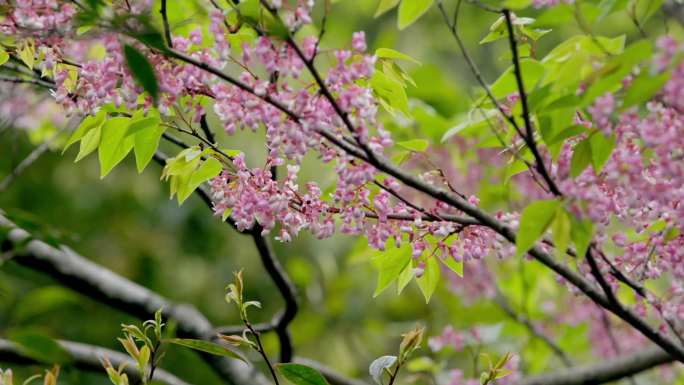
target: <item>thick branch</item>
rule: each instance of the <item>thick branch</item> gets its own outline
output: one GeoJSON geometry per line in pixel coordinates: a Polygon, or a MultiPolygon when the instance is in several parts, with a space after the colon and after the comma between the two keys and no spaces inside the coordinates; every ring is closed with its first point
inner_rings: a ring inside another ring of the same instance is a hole
{"type": "MultiPolygon", "coordinates": [[[[99,346],[63,340],[57,342],[70,354],[72,361],[71,366],[83,370],[99,373],[105,375],[105,371],[102,364],[101,360],[107,358],[112,364],[116,368],[125,363],[127,365],[124,370],[132,384],[136,383],[140,380],[140,376],[137,370],[135,361],[125,354],[99,346]]],[[[23,353],[20,347],[8,340],[0,339],[0,362],[4,362],[22,364],[35,364],[39,363],[23,353]]],[[[170,373],[161,369],[156,369],[153,380],[162,382],[169,385],[189,385],[189,384],[170,373]]]]}
{"type": "Polygon", "coordinates": [[[605,383],[627,377],[655,367],[664,364],[672,362],[673,358],[666,352],[656,347],[643,349],[639,352],[634,354],[623,356],[596,364],[582,366],[542,375],[529,377],[522,380],[516,385],[588,385],[605,383]]]}
{"type": "MultiPolygon", "coordinates": [[[[66,246],[55,247],[31,237],[29,233],[17,227],[0,213],[0,225],[11,229],[0,250],[11,253],[16,263],[47,274],[64,286],[90,297],[107,305],[143,319],[152,319],[156,310],[162,308],[165,316],[176,320],[179,335],[191,338],[210,340],[215,339],[214,328],[204,316],[191,305],[174,303],[158,294],[82,257],[66,246]]],[[[239,361],[213,356],[203,355],[204,359],[230,384],[239,385],[268,384],[265,378],[253,368],[239,361]]]]}

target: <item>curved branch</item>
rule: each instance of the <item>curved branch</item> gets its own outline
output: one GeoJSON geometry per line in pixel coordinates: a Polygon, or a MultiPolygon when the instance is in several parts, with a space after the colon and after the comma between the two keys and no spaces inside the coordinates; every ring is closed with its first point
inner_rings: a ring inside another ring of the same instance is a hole
{"type": "Polygon", "coordinates": [[[596,364],[582,366],[542,375],[525,378],[515,385],[586,385],[606,383],[637,374],[643,371],[674,361],[673,357],[661,349],[656,347],[643,349],[643,350],[637,353],[623,356],[596,364]]]}
{"type": "Polygon", "coordinates": [[[273,323],[280,342],[280,360],[283,362],[288,362],[292,360],[293,350],[288,328],[289,323],[293,320],[298,311],[298,306],[296,290],[282,266],[275,255],[269,242],[261,234],[261,226],[255,226],[251,231],[254,242],[258,250],[264,267],[278,289],[285,302],[284,308],[279,314],[274,317],[273,323]]]}
{"type": "MultiPolygon", "coordinates": [[[[101,360],[107,358],[112,364],[116,368],[123,364],[127,365],[124,370],[131,382],[136,383],[141,379],[135,363],[132,358],[122,353],[99,346],[69,341],[61,340],[57,343],[70,354],[72,361],[70,365],[78,369],[100,373],[106,375],[101,360]]],[[[19,364],[34,364],[39,363],[22,352],[21,348],[14,343],[4,339],[0,339],[0,362],[11,362],[19,364]]],[[[154,374],[154,380],[170,385],[191,385],[163,369],[157,369],[154,374]]]]}
{"type": "Polygon", "coordinates": [[[527,94],[525,90],[518,49],[517,42],[515,35],[511,11],[503,8],[502,12],[505,18],[507,27],[509,44],[513,59],[513,64],[516,81],[522,107],[522,113],[526,131],[526,135],[523,138],[527,143],[530,150],[535,158],[537,170],[546,182],[551,192],[557,196],[561,196],[562,194],[555,183],[553,179],[550,175],[538,150],[534,137],[534,130],[528,105],[527,94]]]}
{"type": "MultiPolygon", "coordinates": [[[[143,319],[152,319],[156,310],[162,308],[164,316],[176,320],[179,335],[197,339],[212,340],[216,339],[213,325],[192,305],[175,303],[150,290],[119,275],[79,255],[63,244],[58,248],[33,238],[29,233],[13,224],[0,211],[0,226],[10,229],[0,249],[5,252],[10,252],[15,262],[26,267],[45,273],[63,285],[107,305],[143,319]]],[[[202,354],[205,361],[230,384],[239,385],[268,384],[265,378],[254,368],[236,360],[202,354]]]]}
{"type": "Polygon", "coordinates": [[[494,302],[500,307],[502,311],[512,319],[528,329],[529,333],[534,337],[537,338],[546,344],[558,357],[566,367],[572,367],[573,363],[569,356],[563,351],[561,347],[548,336],[542,332],[533,324],[531,320],[520,314],[513,309],[508,300],[498,289],[497,294],[494,299],[494,302]]]}

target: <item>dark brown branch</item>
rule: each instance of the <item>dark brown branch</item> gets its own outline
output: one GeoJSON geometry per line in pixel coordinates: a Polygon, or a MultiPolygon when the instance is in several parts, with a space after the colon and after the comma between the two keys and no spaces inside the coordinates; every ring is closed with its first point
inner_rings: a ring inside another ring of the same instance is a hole
{"type": "Polygon", "coordinates": [[[209,126],[206,118],[206,114],[205,114],[201,116],[200,121],[200,126],[206,138],[209,142],[216,143],[215,136],[209,126]]]}
{"type": "MultiPolygon", "coordinates": [[[[191,305],[174,303],[158,294],[123,277],[79,255],[66,246],[55,247],[32,237],[28,232],[19,228],[0,214],[0,226],[11,229],[2,245],[1,251],[10,253],[14,262],[31,269],[45,273],[64,286],[107,305],[143,319],[152,319],[157,309],[163,309],[164,316],[176,321],[179,335],[194,339],[216,340],[213,325],[196,309],[191,305]]],[[[268,384],[265,378],[254,368],[236,360],[206,355],[202,355],[206,362],[230,384],[239,385],[268,384]]]]}
{"type": "MultiPolygon", "coordinates": [[[[127,365],[124,370],[132,384],[140,381],[140,374],[136,368],[137,365],[133,359],[123,353],[98,346],[69,341],[61,340],[57,343],[70,354],[72,361],[69,365],[82,370],[95,372],[105,375],[105,372],[101,360],[107,358],[116,369],[123,364],[127,365]]],[[[35,365],[40,363],[23,353],[20,347],[8,340],[0,339],[0,362],[35,365]]],[[[161,369],[157,369],[154,374],[153,380],[170,385],[190,385],[173,374],[161,369]]]]}
{"type": "Polygon", "coordinates": [[[49,89],[54,89],[54,85],[39,79],[31,79],[17,78],[2,76],[0,76],[0,82],[20,84],[28,84],[37,86],[49,89]]]}
{"type": "Polygon", "coordinates": [[[438,3],[438,7],[452,35],[456,41],[460,51],[469,69],[479,84],[485,92],[488,98],[499,112],[511,125],[521,137],[525,137],[517,121],[505,111],[491,90],[491,89],[483,77],[474,61],[470,55],[458,31],[458,19],[461,2],[460,0],[457,3],[455,13],[452,22],[449,22],[449,18],[441,1],[438,3]]]}
{"type": "Polygon", "coordinates": [[[262,264],[279,291],[285,302],[284,309],[274,319],[273,323],[280,342],[280,362],[291,362],[293,355],[293,349],[291,339],[288,328],[289,323],[293,320],[298,311],[298,304],[296,290],[285,271],[276,257],[268,240],[261,235],[261,227],[257,225],[250,231],[256,247],[259,252],[262,264]]]}
{"type": "Polygon", "coordinates": [[[534,137],[534,132],[525,89],[515,33],[512,17],[510,10],[504,9],[502,12],[505,18],[508,31],[508,36],[510,48],[513,58],[513,66],[522,108],[523,119],[525,124],[526,134],[523,138],[526,142],[536,161],[536,169],[547,183],[550,190],[555,196],[561,196],[562,194],[556,185],[545,166],[544,161],[537,147],[534,137]]]}
{"type": "Polygon", "coordinates": [[[167,43],[170,48],[173,48],[173,43],[168,19],[167,10],[167,0],[161,0],[160,11],[159,11],[162,17],[164,33],[165,38],[167,43]]]}
{"type": "Polygon", "coordinates": [[[587,249],[585,256],[587,261],[590,267],[592,274],[604,292],[610,303],[614,304],[616,306],[620,306],[620,304],[612,289],[601,272],[599,267],[592,253],[592,249],[591,247],[587,249]]]}

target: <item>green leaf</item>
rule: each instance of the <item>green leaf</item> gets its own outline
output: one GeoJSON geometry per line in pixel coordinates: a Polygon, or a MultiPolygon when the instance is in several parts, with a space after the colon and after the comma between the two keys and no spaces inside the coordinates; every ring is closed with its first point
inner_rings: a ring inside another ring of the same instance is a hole
{"type": "Polygon", "coordinates": [[[281,363],[276,366],[277,371],[290,382],[295,385],[328,385],[328,383],[324,377],[316,370],[305,365],[290,363],[281,363]]]}
{"type": "Polygon", "coordinates": [[[190,339],[173,338],[166,340],[170,343],[181,346],[207,353],[214,355],[228,357],[240,360],[247,363],[246,358],[241,354],[228,348],[228,347],[211,342],[202,340],[190,339]]]}
{"type": "Polygon", "coordinates": [[[561,205],[559,207],[552,224],[552,234],[556,252],[556,255],[560,257],[565,255],[567,249],[571,238],[571,223],[569,215],[561,205]]]}
{"type": "Polygon", "coordinates": [[[579,259],[585,255],[591,241],[593,233],[593,224],[590,219],[578,220],[576,217],[572,216],[571,220],[572,224],[571,231],[571,238],[575,246],[576,253],[579,259]]]}
{"type": "Polygon", "coordinates": [[[7,62],[9,58],[9,54],[1,47],[0,48],[0,66],[7,62]]]}
{"type": "MultiPolygon", "coordinates": [[[[536,60],[527,58],[520,61],[521,72],[526,90],[532,90],[543,76],[545,71],[544,65],[537,61],[536,60]]],[[[510,66],[491,86],[491,91],[497,98],[501,98],[518,91],[517,81],[515,75],[514,67],[510,66]]]]}
{"type": "Polygon", "coordinates": [[[414,23],[417,19],[421,17],[430,7],[433,4],[434,0],[403,0],[399,6],[398,17],[398,28],[402,30],[414,23]]]}
{"type": "Polygon", "coordinates": [[[506,166],[504,178],[504,185],[508,185],[512,177],[521,173],[529,170],[528,164],[524,161],[520,159],[515,159],[506,166]]]}
{"type": "Polygon", "coordinates": [[[586,127],[581,125],[573,125],[563,130],[552,136],[549,140],[545,140],[546,144],[550,146],[556,144],[560,143],[566,139],[579,135],[586,132],[586,127]]]}
{"type": "Polygon", "coordinates": [[[453,258],[447,256],[446,258],[440,259],[441,262],[460,277],[463,277],[463,260],[457,261],[453,258]]]}
{"type": "MultiPolygon", "coordinates": [[[[220,162],[216,159],[212,157],[203,162],[198,169],[191,174],[188,186],[189,186],[190,192],[194,191],[198,187],[204,182],[213,178],[219,174],[222,170],[222,166],[220,162]]],[[[185,196],[181,201],[182,204],[183,199],[184,201],[185,196]]],[[[181,198],[179,195],[179,199],[181,198]]]]}
{"type": "Polygon", "coordinates": [[[161,121],[157,118],[156,121],[149,122],[149,125],[134,134],[134,152],[136,160],[136,164],[138,172],[141,173],[153,157],[159,145],[160,139],[166,128],[158,123],[161,121]]]}
{"type": "Polygon", "coordinates": [[[421,62],[414,58],[408,55],[390,48],[379,48],[375,51],[375,55],[377,58],[396,59],[404,60],[420,64],[421,62]]]}
{"type": "Polygon", "coordinates": [[[68,139],[66,144],[62,152],[62,155],[73,144],[82,139],[84,135],[94,128],[99,127],[105,122],[106,112],[100,110],[96,115],[92,116],[87,116],[81,123],[68,139]]]}
{"type": "Polygon", "coordinates": [[[478,132],[492,124],[490,120],[499,114],[498,110],[494,109],[485,110],[477,109],[470,112],[462,122],[451,128],[442,136],[441,141],[443,143],[455,135],[461,134],[465,134],[468,132],[478,132]]]}
{"type": "Polygon", "coordinates": [[[402,243],[401,247],[397,248],[394,243],[394,239],[390,238],[388,241],[389,246],[376,257],[379,262],[379,274],[377,286],[373,296],[376,297],[390,285],[393,281],[397,279],[407,265],[409,265],[411,258],[411,254],[410,245],[406,242],[402,243]]]}
{"type": "Polygon", "coordinates": [[[153,67],[144,55],[135,48],[129,45],[124,45],[124,53],[128,69],[129,69],[134,79],[152,98],[155,104],[157,103],[159,89],[155,73],[153,67]]]}
{"type": "Polygon", "coordinates": [[[410,282],[414,276],[414,270],[412,264],[409,262],[399,275],[397,281],[397,295],[400,295],[405,288],[410,282]]]}
{"type": "Polygon", "coordinates": [[[642,104],[652,98],[657,92],[661,90],[663,86],[671,76],[671,72],[666,72],[653,76],[649,74],[646,71],[637,77],[628,88],[623,100],[622,109],[635,105],[642,104]]]}
{"type": "Polygon", "coordinates": [[[590,136],[589,141],[591,152],[592,163],[595,173],[599,174],[602,168],[609,159],[616,144],[616,138],[612,135],[608,137],[604,136],[602,132],[597,132],[590,136]]]}
{"type": "Polygon", "coordinates": [[[425,152],[429,146],[429,141],[422,139],[414,139],[412,140],[398,142],[397,145],[411,151],[418,152],[425,152]]]}
{"type": "Polygon", "coordinates": [[[584,170],[592,161],[591,146],[589,142],[589,138],[583,140],[574,147],[573,154],[571,161],[571,176],[576,177],[581,174],[584,170]]]}
{"type": "Polygon", "coordinates": [[[60,286],[47,286],[32,290],[22,297],[14,309],[11,313],[11,319],[15,322],[21,324],[54,311],[67,308],[79,304],[79,298],[72,292],[60,286]]]}
{"type": "Polygon", "coordinates": [[[29,69],[33,70],[35,63],[35,44],[33,40],[29,39],[20,45],[18,51],[18,55],[20,59],[29,69]]]}
{"type": "Polygon", "coordinates": [[[81,138],[79,151],[76,158],[74,162],[78,162],[79,161],[94,151],[99,146],[101,137],[102,127],[101,125],[90,130],[81,138]]]}
{"type": "Polygon", "coordinates": [[[543,234],[549,226],[557,211],[561,201],[555,200],[539,200],[532,203],[525,208],[521,214],[519,230],[516,236],[516,256],[518,257],[524,254],[532,248],[537,240],[542,237],[543,234]]]}
{"type": "Polygon", "coordinates": [[[31,331],[20,330],[10,333],[10,340],[18,344],[23,353],[34,359],[47,364],[65,364],[70,362],[72,358],[70,354],[54,340],[41,334],[31,331]]]}
{"type": "Polygon", "coordinates": [[[482,44],[490,42],[495,41],[504,37],[508,36],[507,26],[505,22],[505,16],[501,16],[489,27],[489,32],[483,39],[479,41],[479,44],[482,44]]]}
{"type": "Polygon", "coordinates": [[[378,17],[388,11],[395,7],[396,7],[400,0],[380,0],[378,7],[374,15],[374,17],[378,17]]]}
{"type": "Polygon", "coordinates": [[[402,111],[404,114],[409,115],[408,97],[407,96],[404,87],[401,83],[379,71],[375,71],[371,79],[371,86],[374,91],[382,101],[386,102],[388,106],[394,109],[402,111]]]}
{"type": "Polygon", "coordinates": [[[108,120],[103,124],[100,144],[98,154],[100,165],[100,175],[102,179],[119,163],[123,160],[133,147],[134,143],[133,137],[127,135],[131,123],[131,119],[126,117],[116,117],[108,120]]]}
{"type": "Polygon", "coordinates": [[[430,299],[436,288],[440,278],[441,272],[439,264],[434,256],[427,259],[425,266],[425,270],[422,276],[416,279],[419,287],[424,296],[427,304],[430,300],[430,299]]]}

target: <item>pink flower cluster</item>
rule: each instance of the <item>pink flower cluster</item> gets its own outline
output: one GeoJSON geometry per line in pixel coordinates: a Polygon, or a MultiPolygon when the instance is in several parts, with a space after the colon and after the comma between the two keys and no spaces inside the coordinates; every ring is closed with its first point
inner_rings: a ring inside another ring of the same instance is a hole
{"type": "Polygon", "coordinates": [[[4,21],[0,23],[0,31],[4,34],[20,34],[38,37],[44,37],[50,34],[54,34],[58,32],[62,33],[71,29],[71,20],[76,13],[76,8],[73,3],[55,0],[16,0],[10,12],[8,12],[4,21]]]}

